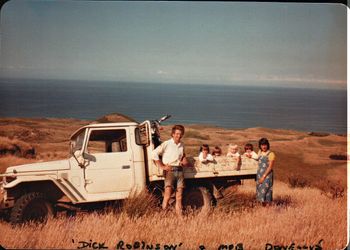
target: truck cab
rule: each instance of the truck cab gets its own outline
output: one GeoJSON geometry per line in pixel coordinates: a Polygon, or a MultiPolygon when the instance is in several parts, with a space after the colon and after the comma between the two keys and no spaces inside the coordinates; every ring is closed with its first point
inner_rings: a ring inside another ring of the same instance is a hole
{"type": "Polygon", "coordinates": [[[68,174],[68,179],[72,181],[77,180],[72,184],[76,187],[79,183],[79,192],[88,200],[109,200],[122,199],[126,198],[132,189],[142,190],[146,184],[145,179],[144,156],[143,145],[137,143],[136,139],[138,126],[138,123],[106,123],[104,124],[97,124],[85,126],[74,133],[71,138],[71,144],[72,156],[70,160],[71,170],[68,174]]]}

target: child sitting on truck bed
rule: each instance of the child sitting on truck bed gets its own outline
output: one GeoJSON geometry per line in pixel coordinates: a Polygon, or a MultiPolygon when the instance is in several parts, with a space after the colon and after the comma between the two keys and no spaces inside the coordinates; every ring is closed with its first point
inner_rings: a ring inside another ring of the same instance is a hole
{"type": "Polygon", "coordinates": [[[256,160],[258,160],[258,156],[253,150],[253,145],[249,143],[247,143],[244,148],[245,152],[243,155],[243,156],[256,160]]]}
{"type": "Polygon", "coordinates": [[[214,158],[220,156],[221,156],[222,152],[221,148],[219,146],[215,146],[213,152],[212,150],[212,154],[214,158]]]}
{"type": "Polygon", "coordinates": [[[198,158],[201,163],[206,163],[214,161],[214,160],[213,156],[208,152],[210,152],[209,147],[209,145],[207,144],[203,144],[200,148],[200,153],[198,157],[198,158]]]}
{"type": "Polygon", "coordinates": [[[228,150],[227,157],[232,159],[236,161],[237,163],[236,171],[237,170],[239,170],[241,165],[241,157],[238,151],[238,145],[234,144],[229,144],[228,150]]]}

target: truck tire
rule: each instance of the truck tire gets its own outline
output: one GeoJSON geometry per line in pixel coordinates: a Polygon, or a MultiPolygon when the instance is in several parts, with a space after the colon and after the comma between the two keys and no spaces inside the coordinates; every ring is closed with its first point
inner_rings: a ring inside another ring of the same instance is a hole
{"type": "Polygon", "coordinates": [[[197,188],[192,188],[189,190],[185,190],[183,196],[183,206],[186,210],[189,207],[194,210],[200,210],[203,212],[209,212],[213,206],[213,198],[211,194],[207,188],[203,187],[195,187],[197,188]]]}
{"type": "Polygon", "coordinates": [[[54,211],[51,203],[46,200],[43,193],[36,192],[32,192],[23,195],[16,201],[14,206],[12,209],[10,216],[10,221],[12,224],[21,223],[32,221],[39,222],[45,222],[48,217],[54,215],[54,211]]]}

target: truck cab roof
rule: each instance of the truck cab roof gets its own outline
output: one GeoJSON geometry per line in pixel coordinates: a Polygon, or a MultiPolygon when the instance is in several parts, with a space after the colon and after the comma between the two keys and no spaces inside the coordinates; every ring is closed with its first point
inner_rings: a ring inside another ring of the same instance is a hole
{"type": "Polygon", "coordinates": [[[70,137],[70,139],[71,139],[81,131],[87,128],[103,128],[120,127],[125,127],[136,126],[140,123],[134,122],[115,122],[111,123],[96,123],[87,125],[80,128],[73,133],[70,137]]]}

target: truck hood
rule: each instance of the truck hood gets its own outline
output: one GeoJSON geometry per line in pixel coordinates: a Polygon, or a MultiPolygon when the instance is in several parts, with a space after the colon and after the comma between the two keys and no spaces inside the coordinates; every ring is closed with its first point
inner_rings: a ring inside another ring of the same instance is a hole
{"type": "Polygon", "coordinates": [[[69,160],[59,160],[57,161],[53,161],[37,163],[20,165],[16,166],[8,167],[5,172],[11,174],[22,173],[50,171],[56,171],[60,170],[69,169],[70,165],[69,160]]]}

